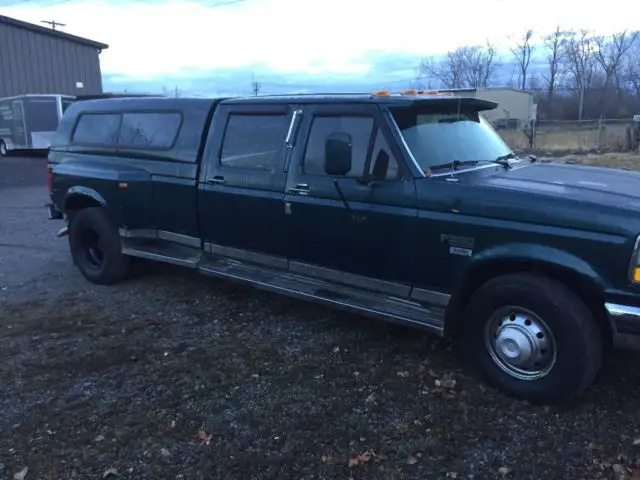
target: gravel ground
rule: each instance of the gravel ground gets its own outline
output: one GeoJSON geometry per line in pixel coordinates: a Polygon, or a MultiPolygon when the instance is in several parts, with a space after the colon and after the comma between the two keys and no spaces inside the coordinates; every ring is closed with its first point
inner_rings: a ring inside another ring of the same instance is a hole
{"type": "Polygon", "coordinates": [[[66,240],[54,238],[59,222],[47,220],[43,206],[46,200],[43,160],[13,159],[0,161],[0,383],[0,478],[11,478],[42,479],[158,479],[377,478],[386,479],[477,478],[551,479],[640,478],[640,374],[638,354],[618,351],[609,357],[594,387],[570,410],[535,407],[503,396],[470,376],[453,344],[410,329],[380,323],[199,276],[176,268],[150,265],[143,275],[114,287],[99,288],[84,281],[70,263],[66,240]]]}

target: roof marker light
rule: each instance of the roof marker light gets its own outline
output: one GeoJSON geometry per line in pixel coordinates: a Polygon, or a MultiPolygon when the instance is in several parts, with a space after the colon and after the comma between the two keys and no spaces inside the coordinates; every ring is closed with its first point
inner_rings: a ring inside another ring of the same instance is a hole
{"type": "Polygon", "coordinates": [[[389,92],[385,90],[374,91],[373,94],[375,96],[390,96],[389,92]]]}
{"type": "Polygon", "coordinates": [[[405,95],[417,95],[418,93],[418,91],[414,89],[407,89],[401,91],[400,94],[405,95]]]}

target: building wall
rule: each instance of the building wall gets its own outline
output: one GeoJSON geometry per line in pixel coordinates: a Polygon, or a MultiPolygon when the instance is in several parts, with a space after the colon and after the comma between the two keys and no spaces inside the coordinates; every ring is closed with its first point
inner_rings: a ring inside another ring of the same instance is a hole
{"type": "Polygon", "coordinates": [[[502,122],[507,123],[507,118],[511,121],[517,120],[518,124],[515,128],[524,128],[529,122],[531,118],[532,106],[534,102],[533,95],[526,92],[504,88],[496,88],[492,89],[477,89],[475,97],[499,103],[495,110],[483,112],[484,117],[491,122],[502,122]]]}
{"type": "Polygon", "coordinates": [[[0,23],[0,98],[23,94],[45,94],[50,93],[74,95],[81,93],[91,94],[102,93],[102,83],[99,56],[99,51],[95,48],[67,40],[0,23]],[[83,82],[83,89],[76,88],[77,82],[83,82]]]}

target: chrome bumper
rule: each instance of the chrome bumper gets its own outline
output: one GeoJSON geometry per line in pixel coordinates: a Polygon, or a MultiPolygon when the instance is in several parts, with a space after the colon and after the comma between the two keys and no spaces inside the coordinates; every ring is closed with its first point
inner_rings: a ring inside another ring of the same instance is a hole
{"type": "Polygon", "coordinates": [[[607,312],[612,329],[614,346],[618,348],[640,350],[640,307],[609,303],[605,303],[605,308],[607,312]]]}

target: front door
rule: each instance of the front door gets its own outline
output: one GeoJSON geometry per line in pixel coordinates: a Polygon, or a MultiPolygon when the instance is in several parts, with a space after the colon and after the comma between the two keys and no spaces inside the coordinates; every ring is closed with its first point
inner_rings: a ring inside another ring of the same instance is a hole
{"type": "MultiPolygon", "coordinates": [[[[325,104],[303,108],[299,142],[295,145],[291,159],[285,200],[288,211],[287,231],[291,269],[365,288],[372,286],[374,290],[390,288],[389,282],[410,284],[413,276],[414,257],[416,252],[415,235],[417,214],[415,185],[398,152],[390,147],[391,135],[384,116],[375,104],[347,105],[342,104],[329,105],[325,104]],[[351,170],[344,175],[328,175],[325,170],[325,140],[336,133],[350,139],[352,155],[351,170]],[[388,282],[370,282],[366,279],[388,282]]],[[[401,289],[400,296],[408,295],[408,289],[401,289]]]]}
{"type": "Polygon", "coordinates": [[[285,141],[291,118],[289,105],[284,104],[264,104],[220,105],[216,111],[200,178],[199,199],[199,221],[204,240],[212,252],[268,264],[271,259],[281,259],[286,267],[286,253],[284,222],[284,192],[286,177],[284,170],[285,141]]]}

